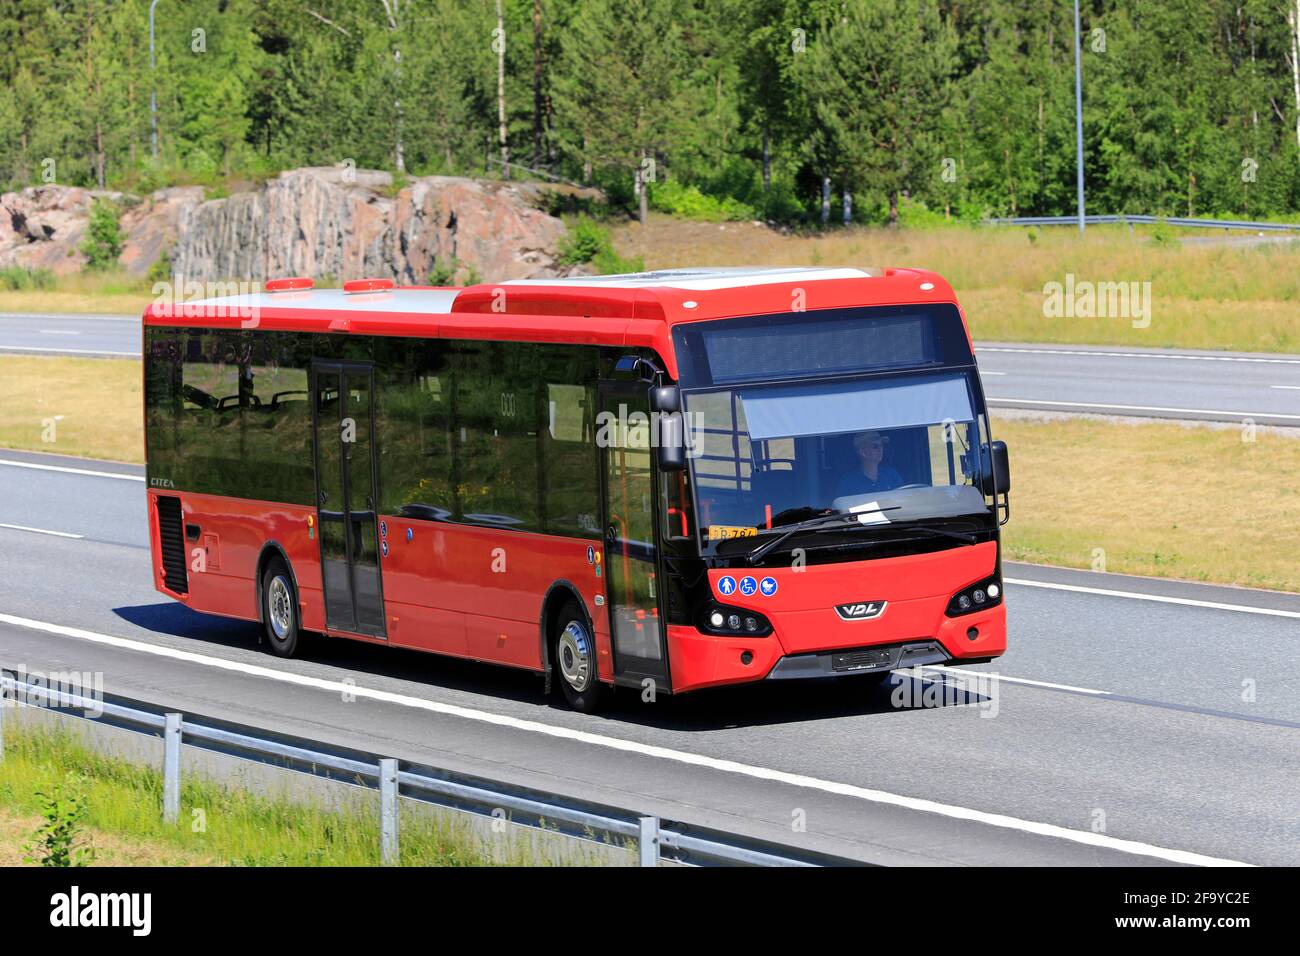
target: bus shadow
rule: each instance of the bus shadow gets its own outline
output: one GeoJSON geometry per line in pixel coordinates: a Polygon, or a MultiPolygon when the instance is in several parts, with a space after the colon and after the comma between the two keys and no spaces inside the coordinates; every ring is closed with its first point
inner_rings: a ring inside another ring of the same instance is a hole
{"type": "MultiPolygon", "coordinates": [[[[863,675],[803,681],[767,681],[710,689],[679,696],[663,695],[646,702],[635,688],[619,688],[597,719],[660,729],[692,732],[798,723],[858,716],[879,716],[954,707],[990,706],[987,686],[961,687],[939,675],[919,677],[907,670],[879,680],[863,675]]],[[[402,648],[378,646],[364,642],[308,635],[302,659],[357,674],[406,681],[443,689],[567,711],[557,691],[548,698],[537,675],[527,671],[402,648]]],[[[260,625],[197,612],[175,602],[113,608],[115,615],[144,630],[223,647],[259,650],[260,625]]]]}
{"type": "Polygon", "coordinates": [[[605,715],[613,719],[661,729],[703,731],[799,723],[848,717],[869,717],[957,707],[991,706],[990,695],[968,687],[959,686],[940,676],[917,677],[909,672],[897,672],[881,680],[858,676],[800,681],[763,682],[711,689],[676,697],[662,697],[654,704],[642,703],[633,691],[621,689],[615,694],[615,705],[605,715]]]}
{"type": "MultiPolygon", "coordinates": [[[[536,674],[510,667],[496,666],[403,648],[306,633],[299,659],[345,670],[353,674],[403,680],[453,690],[528,703],[544,703],[541,681],[536,674]]],[[[158,604],[117,607],[112,611],[125,622],[152,632],[223,647],[266,651],[259,624],[198,612],[172,601],[158,604]]],[[[268,653],[268,667],[276,659],[268,653]]]]}

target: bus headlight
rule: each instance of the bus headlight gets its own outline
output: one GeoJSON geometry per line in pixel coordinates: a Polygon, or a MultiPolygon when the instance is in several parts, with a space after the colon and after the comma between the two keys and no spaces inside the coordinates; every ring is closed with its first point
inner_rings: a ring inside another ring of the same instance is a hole
{"type": "Polygon", "coordinates": [[[713,604],[706,607],[700,627],[703,632],[724,635],[767,636],[772,630],[770,622],[761,614],[752,610],[713,604]]]}
{"type": "Polygon", "coordinates": [[[987,609],[1000,604],[1002,592],[1000,578],[994,576],[967,586],[954,594],[950,599],[946,612],[947,616],[957,616],[987,609]]]}

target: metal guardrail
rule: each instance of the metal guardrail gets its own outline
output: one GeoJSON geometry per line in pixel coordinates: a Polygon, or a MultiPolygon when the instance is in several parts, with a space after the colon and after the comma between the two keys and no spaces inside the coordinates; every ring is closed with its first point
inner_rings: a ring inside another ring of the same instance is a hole
{"type": "Polygon", "coordinates": [[[387,866],[399,862],[398,796],[450,809],[506,819],[514,824],[610,846],[637,844],[640,866],[657,866],[661,860],[693,865],[792,866],[863,866],[862,862],[636,812],[426,766],[208,718],[189,717],[126,698],[99,699],[22,680],[0,670],[0,763],[4,758],[4,713],[13,704],[33,706],[164,739],[163,819],[170,823],[180,819],[181,744],[380,791],[381,859],[387,866]]]}
{"type": "MultiPolygon", "coordinates": [[[[1104,224],[1148,224],[1161,223],[1173,226],[1196,228],[1212,228],[1300,233],[1300,224],[1153,216],[1149,215],[1130,215],[1108,214],[1104,215],[1084,215],[1085,223],[1089,225],[1104,224]]],[[[1078,216],[1043,216],[1039,217],[1000,217],[983,220],[983,224],[1000,225],[1078,225],[1078,216]]]]}

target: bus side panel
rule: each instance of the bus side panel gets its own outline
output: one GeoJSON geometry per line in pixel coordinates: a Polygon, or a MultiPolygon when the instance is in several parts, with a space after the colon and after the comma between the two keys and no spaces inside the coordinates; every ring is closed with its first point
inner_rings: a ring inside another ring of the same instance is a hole
{"type": "MultiPolygon", "coordinates": [[[[323,630],[324,621],[318,546],[314,531],[314,508],[180,493],[184,524],[198,527],[198,538],[185,537],[189,593],[184,602],[195,610],[248,620],[259,620],[256,577],[258,559],[266,542],[276,541],[286,553],[298,586],[302,627],[308,630],[323,630]]],[[[151,545],[156,569],[160,567],[157,526],[151,492],[151,545]]],[[[155,582],[162,583],[161,575],[155,571],[155,582]]]]}
{"type": "MultiPolygon", "coordinates": [[[[384,561],[384,587],[387,601],[428,608],[453,614],[464,615],[464,650],[452,650],[448,639],[399,625],[397,643],[460,654],[476,659],[540,670],[542,665],[538,628],[544,596],[554,582],[565,579],[577,587],[593,619],[598,653],[598,672],[603,679],[613,679],[607,618],[596,606],[595,597],[604,593],[603,582],[596,575],[596,563],[588,563],[587,550],[600,551],[595,541],[447,523],[385,517],[389,552],[384,561]]],[[[431,615],[417,619],[435,625],[431,615]]]]}

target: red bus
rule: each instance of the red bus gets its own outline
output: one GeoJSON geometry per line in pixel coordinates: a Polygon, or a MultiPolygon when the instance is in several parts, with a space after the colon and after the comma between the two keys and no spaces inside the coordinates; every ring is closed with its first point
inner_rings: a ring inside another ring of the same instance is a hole
{"type": "Polygon", "coordinates": [[[260,622],[270,651],[290,657],[308,631],[535,670],[577,710],[594,710],[613,685],[635,687],[647,696],[749,681],[885,674],[901,666],[982,663],[1005,652],[999,530],[1009,514],[1007,447],[993,440],[969,333],[952,289],[938,274],[908,269],[702,269],[480,285],[463,289],[399,288],[377,279],[319,291],[302,279],[272,281],[265,292],[148,308],[143,319],[148,514],[156,589],[198,611],[260,622]]]}

